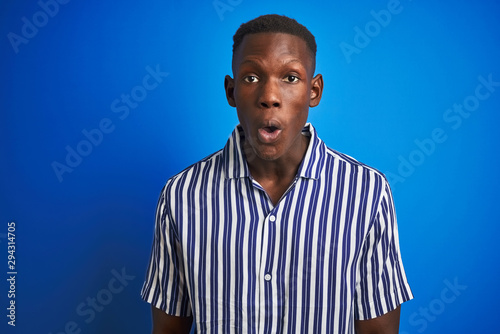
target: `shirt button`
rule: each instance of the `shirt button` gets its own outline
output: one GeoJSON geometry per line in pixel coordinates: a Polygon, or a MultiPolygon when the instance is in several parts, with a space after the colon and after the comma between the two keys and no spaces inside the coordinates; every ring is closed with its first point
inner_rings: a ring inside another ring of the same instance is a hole
{"type": "Polygon", "coordinates": [[[272,277],[270,274],[266,274],[264,277],[264,278],[266,281],[270,281],[272,277]]]}
{"type": "Polygon", "coordinates": [[[273,215],[272,214],[269,218],[271,222],[274,222],[276,219],[277,218],[273,215]]]}

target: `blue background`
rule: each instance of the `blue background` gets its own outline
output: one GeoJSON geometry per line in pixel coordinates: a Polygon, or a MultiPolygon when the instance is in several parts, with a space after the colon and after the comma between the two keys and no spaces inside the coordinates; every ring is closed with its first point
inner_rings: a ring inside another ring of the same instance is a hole
{"type": "Polygon", "coordinates": [[[224,74],[230,74],[232,36],[240,24],[264,13],[287,14],[310,28],[318,43],[317,70],[324,75],[325,87],[322,104],[310,111],[310,118],[322,139],[330,146],[387,173],[393,188],[399,223],[401,248],[407,274],[416,298],[402,306],[401,333],[475,333],[494,328],[499,290],[498,240],[499,224],[498,188],[500,87],[480,88],[482,101],[474,97],[481,78],[500,82],[500,6],[494,1],[457,1],[403,0],[383,26],[375,22],[377,14],[391,6],[388,1],[261,1],[221,0],[227,7],[217,10],[213,1],[72,1],[52,7],[52,16],[41,14],[42,6],[35,1],[1,1],[0,8],[1,87],[0,92],[0,260],[0,332],[6,333],[150,333],[150,307],[138,297],[148,261],[154,226],[154,212],[160,189],[170,176],[223,146],[237,121],[235,110],[226,103],[223,87],[224,74]],[[7,325],[7,222],[16,221],[16,328],[7,325]],[[67,148],[86,153],[58,178],[53,162],[66,164],[67,148]],[[154,90],[141,89],[148,67],[165,72],[154,90]],[[103,119],[109,132],[94,138],[96,145],[86,146],[83,132],[98,128],[103,119]],[[24,28],[28,37],[21,44],[11,43],[13,33],[23,38],[23,18],[39,25],[37,32],[24,28]],[[449,114],[448,109],[469,102],[468,117],[449,114]],[[141,99],[133,108],[120,101],[122,94],[133,94],[141,99]],[[102,300],[96,312],[87,304],[93,297],[102,300]],[[349,55],[341,50],[348,44],[357,50],[349,55]],[[127,277],[121,283],[113,277],[124,272],[127,277]],[[435,131],[442,133],[430,144],[435,131]],[[363,39],[358,30],[369,32],[363,39]]]}

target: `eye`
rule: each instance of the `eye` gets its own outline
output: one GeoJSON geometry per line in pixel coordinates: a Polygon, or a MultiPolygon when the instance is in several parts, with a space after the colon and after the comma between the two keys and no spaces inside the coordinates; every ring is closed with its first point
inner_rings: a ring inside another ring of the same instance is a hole
{"type": "Polygon", "coordinates": [[[291,83],[295,83],[299,81],[299,78],[297,76],[293,75],[289,75],[285,77],[285,81],[291,83]]]}
{"type": "Polygon", "coordinates": [[[251,83],[257,82],[259,81],[257,77],[255,76],[249,75],[251,76],[246,76],[242,79],[246,82],[251,83]]]}

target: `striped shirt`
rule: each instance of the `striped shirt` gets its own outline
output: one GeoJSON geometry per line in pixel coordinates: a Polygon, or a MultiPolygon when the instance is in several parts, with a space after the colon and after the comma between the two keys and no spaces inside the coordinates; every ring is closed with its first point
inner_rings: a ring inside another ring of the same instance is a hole
{"type": "Polygon", "coordinates": [[[193,315],[197,333],[354,333],[354,320],[370,319],[389,312],[413,297],[401,261],[395,212],[391,192],[385,177],[380,172],[329,148],[318,138],[312,125],[307,123],[302,134],[311,137],[306,153],[292,184],[275,207],[260,184],[251,177],[242,149],[243,129],[237,126],[224,148],[193,165],[168,180],[161,194],[157,207],[155,232],[151,258],[142,291],[142,299],[169,314],[179,316],[193,315]]]}

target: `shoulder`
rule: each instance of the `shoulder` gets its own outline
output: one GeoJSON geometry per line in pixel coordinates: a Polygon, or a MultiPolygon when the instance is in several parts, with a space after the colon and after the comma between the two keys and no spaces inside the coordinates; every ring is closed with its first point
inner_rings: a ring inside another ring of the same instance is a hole
{"type": "Polygon", "coordinates": [[[218,168],[222,168],[222,154],[223,150],[222,149],[213,153],[193,164],[187,167],[170,178],[168,179],[167,184],[181,180],[189,177],[193,177],[193,175],[197,175],[203,172],[205,169],[210,168],[214,169],[218,168]]]}
{"type": "Polygon", "coordinates": [[[359,161],[352,157],[348,155],[335,150],[328,147],[326,147],[325,153],[326,151],[327,162],[341,165],[343,168],[347,168],[353,173],[362,173],[362,175],[366,177],[375,179],[386,184],[388,184],[386,177],[382,172],[377,169],[359,161]]]}
{"type": "Polygon", "coordinates": [[[371,204],[371,207],[374,211],[380,209],[380,206],[387,202],[392,203],[392,194],[389,183],[385,175],[377,169],[359,161],[348,155],[327,147],[326,150],[326,162],[327,170],[326,175],[331,178],[330,184],[334,187],[342,186],[343,191],[345,191],[349,198],[357,198],[371,204]]]}
{"type": "Polygon", "coordinates": [[[181,190],[196,180],[204,182],[208,182],[208,178],[207,175],[221,172],[223,168],[223,161],[222,156],[223,150],[221,149],[213,153],[191,165],[169,178],[166,183],[162,192],[164,194],[173,191],[177,191],[181,190]]]}
{"type": "Polygon", "coordinates": [[[332,182],[330,183],[336,190],[341,188],[345,196],[355,202],[362,203],[362,206],[370,218],[366,221],[370,222],[368,228],[370,230],[381,212],[387,216],[392,213],[394,207],[392,193],[386,176],[379,170],[361,162],[350,156],[327,147],[326,151],[327,159],[331,171],[330,175],[332,182]]]}
{"type": "Polygon", "coordinates": [[[359,161],[351,156],[331,148],[320,138],[311,123],[302,130],[311,133],[315,147],[313,155],[315,154],[316,158],[311,159],[327,168],[322,171],[326,172],[326,176],[330,176],[335,178],[343,177],[351,180],[360,178],[364,181],[375,181],[375,183],[388,184],[387,180],[384,174],[379,170],[359,161]]]}

